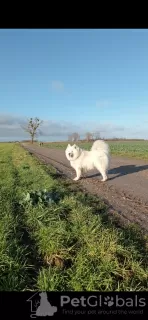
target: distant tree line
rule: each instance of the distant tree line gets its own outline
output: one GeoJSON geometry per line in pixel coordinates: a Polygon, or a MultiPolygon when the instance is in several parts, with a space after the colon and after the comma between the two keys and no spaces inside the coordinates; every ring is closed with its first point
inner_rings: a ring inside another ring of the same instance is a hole
{"type": "Polygon", "coordinates": [[[79,134],[77,133],[76,132],[68,136],[68,141],[74,142],[79,141],[85,141],[89,142],[94,141],[100,139],[108,141],[145,141],[145,139],[136,139],[120,138],[115,137],[111,138],[104,138],[102,137],[101,139],[100,132],[98,131],[94,133],[90,132],[86,132],[86,134],[85,134],[83,139],[81,139],[79,134]]]}
{"type": "MultiPolygon", "coordinates": [[[[37,142],[36,137],[41,134],[41,132],[40,128],[43,122],[43,121],[36,117],[35,118],[31,118],[27,120],[26,124],[23,126],[21,126],[23,130],[29,134],[31,139],[31,143],[37,142]]],[[[74,142],[81,141],[85,141],[89,142],[90,141],[94,141],[100,139],[104,139],[102,138],[101,138],[99,130],[94,132],[86,132],[85,137],[82,139],[80,138],[80,134],[77,132],[75,132],[69,135],[68,137],[68,141],[74,142]]],[[[109,141],[143,141],[146,139],[135,139],[119,138],[113,137],[115,138],[107,138],[104,140],[109,141]]],[[[43,142],[39,142],[39,145],[42,146],[43,144],[43,142]]]]}
{"type": "Polygon", "coordinates": [[[68,141],[77,142],[75,141],[80,141],[84,140],[90,142],[88,141],[93,141],[99,139],[101,139],[100,134],[100,132],[98,131],[96,132],[86,132],[85,137],[82,139],[81,139],[79,134],[76,132],[73,133],[68,136],[68,141]]]}

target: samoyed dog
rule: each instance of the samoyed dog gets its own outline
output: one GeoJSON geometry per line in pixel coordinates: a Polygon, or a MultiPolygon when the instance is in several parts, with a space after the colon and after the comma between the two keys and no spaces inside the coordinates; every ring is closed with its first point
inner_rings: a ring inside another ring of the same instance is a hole
{"type": "Polygon", "coordinates": [[[67,160],[70,161],[71,167],[75,168],[76,173],[76,177],[72,180],[76,181],[80,179],[81,175],[91,170],[96,169],[99,171],[102,176],[102,180],[101,181],[105,182],[108,178],[108,173],[110,158],[110,150],[108,145],[105,141],[101,140],[96,140],[93,144],[91,150],[89,151],[82,149],[75,144],[73,145],[68,144],[67,149],[66,147],[65,153],[67,160]]]}

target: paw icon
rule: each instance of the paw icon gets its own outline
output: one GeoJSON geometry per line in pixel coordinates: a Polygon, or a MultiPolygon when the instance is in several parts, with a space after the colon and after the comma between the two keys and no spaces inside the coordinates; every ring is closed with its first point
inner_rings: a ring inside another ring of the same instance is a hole
{"type": "Polygon", "coordinates": [[[104,300],[104,304],[110,307],[114,304],[113,297],[110,297],[108,296],[104,298],[105,302],[104,300]]]}

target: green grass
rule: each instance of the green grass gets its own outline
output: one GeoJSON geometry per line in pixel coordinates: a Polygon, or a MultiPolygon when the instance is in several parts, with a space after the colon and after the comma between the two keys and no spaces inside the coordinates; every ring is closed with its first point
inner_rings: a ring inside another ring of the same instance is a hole
{"type": "MultiPolygon", "coordinates": [[[[139,159],[148,160],[148,141],[109,141],[110,151],[111,149],[111,154],[115,156],[121,156],[130,158],[134,158],[139,159]]],[[[65,149],[68,143],[69,142],[63,142],[59,143],[53,142],[55,143],[49,143],[45,144],[46,146],[50,148],[65,149]]],[[[87,150],[90,150],[92,143],[82,142],[81,143],[77,143],[79,146],[87,150]]]]}
{"type": "Polygon", "coordinates": [[[11,290],[50,290],[61,291],[68,290],[72,291],[83,290],[107,291],[148,290],[148,241],[147,236],[144,236],[136,226],[132,225],[126,228],[119,226],[116,220],[108,215],[107,207],[99,198],[83,193],[76,184],[73,184],[66,179],[58,175],[53,168],[40,163],[17,144],[0,144],[0,268],[1,272],[0,283],[0,291],[11,290]],[[48,207],[42,203],[32,206],[29,204],[20,205],[19,203],[24,193],[45,189],[50,191],[59,192],[60,198],[58,202],[48,207]]]}

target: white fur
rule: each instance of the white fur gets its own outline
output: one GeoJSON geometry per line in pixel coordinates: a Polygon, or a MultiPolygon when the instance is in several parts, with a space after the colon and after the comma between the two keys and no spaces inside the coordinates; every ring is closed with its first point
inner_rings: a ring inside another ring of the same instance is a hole
{"type": "Polygon", "coordinates": [[[102,176],[102,180],[100,181],[106,181],[108,178],[108,172],[110,156],[110,152],[108,144],[104,141],[102,140],[98,140],[94,142],[90,151],[87,151],[80,148],[75,144],[71,146],[69,143],[65,151],[66,158],[70,161],[71,166],[75,169],[76,173],[76,177],[74,179],[75,181],[79,180],[83,172],[87,172],[91,170],[96,169],[100,172],[102,176]]]}

